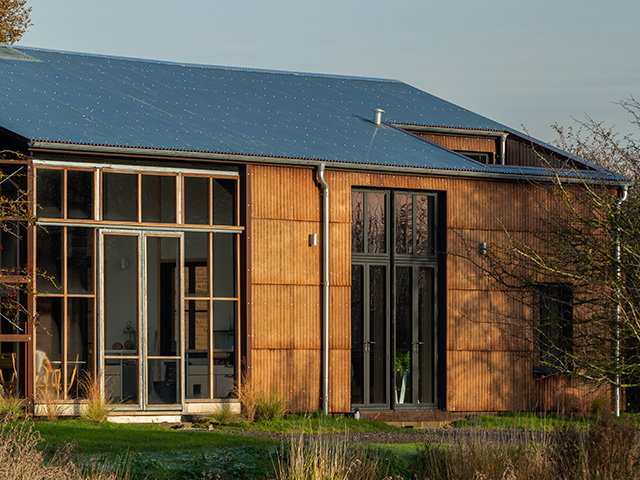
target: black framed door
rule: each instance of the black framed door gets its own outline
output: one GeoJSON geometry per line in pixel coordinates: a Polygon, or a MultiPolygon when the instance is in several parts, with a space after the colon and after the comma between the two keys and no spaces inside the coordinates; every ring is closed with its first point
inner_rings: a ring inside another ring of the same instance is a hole
{"type": "Polygon", "coordinates": [[[352,379],[351,387],[352,391],[352,403],[365,406],[389,407],[389,383],[388,379],[389,351],[389,325],[388,321],[389,311],[389,296],[388,265],[382,264],[362,264],[353,266],[352,275],[352,379]]]}
{"type": "Polygon", "coordinates": [[[422,192],[404,192],[365,190],[353,190],[352,196],[352,345],[351,400],[353,407],[374,409],[379,408],[408,409],[438,409],[438,372],[442,370],[438,363],[438,343],[437,298],[438,261],[436,251],[436,195],[422,192]]]}

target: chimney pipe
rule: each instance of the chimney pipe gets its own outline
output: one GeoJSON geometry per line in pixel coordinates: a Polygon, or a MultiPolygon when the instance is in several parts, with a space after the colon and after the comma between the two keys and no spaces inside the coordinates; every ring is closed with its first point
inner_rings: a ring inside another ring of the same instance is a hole
{"type": "Polygon", "coordinates": [[[374,124],[378,126],[379,125],[381,125],[381,121],[382,113],[384,113],[384,110],[378,108],[374,110],[374,124]]]}

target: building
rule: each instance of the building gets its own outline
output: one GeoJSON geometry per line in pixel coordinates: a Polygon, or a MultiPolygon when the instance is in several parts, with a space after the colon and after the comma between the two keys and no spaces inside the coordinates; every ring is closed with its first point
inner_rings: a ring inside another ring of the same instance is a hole
{"type": "Polygon", "coordinates": [[[0,147],[25,154],[28,160],[5,160],[2,194],[15,197],[22,191],[32,192],[41,229],[15,223],[2,236],[2,266],[36,265],[41,275],[5,275],[4,281],[35,283],[35,292],[12,300],[39,314],[36,327],[23,314],[17,325],[2,321],[0,340],[7,363],[3,376],[15,377],[15,390],[38,403],[37,389],[54,385],[67,399],[72,412],[82,407],[78,379],[82,371],[103,372],[105,390],[131,415],[208,413],[223,401],[233,401],[233,387],[243,372],[266,391],[285,394],[294,410],[344,412],[353,410],[492,411],[533,409],[548,401],[556,381],[540,381],[523,355],[527,348],[488,322],[497,305],[509,301],[463,258],[463,238],[480,246],[500,240],[503,227],[526,232],[537,225],[529,182],[552,178],[547,161],[569,177],[579,170],[583,176],[619,183],[623,178],[528,137],[512,129],[398,81],[189,65],[3,46],[0,50],[0,147]]]}

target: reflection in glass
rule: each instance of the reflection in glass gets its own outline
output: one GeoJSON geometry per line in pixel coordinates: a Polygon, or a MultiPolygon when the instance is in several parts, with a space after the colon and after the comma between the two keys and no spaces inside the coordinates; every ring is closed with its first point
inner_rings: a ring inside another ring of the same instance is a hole
{"type": "Polygon", "coordinates": [[[184,223],[189,224],[209,224],[209,179],[202,177],[184,177],[184,189],[183,193],[184,201],[184,207],[183,211],[184,217],[184,223]]]}
{"type": "Polygon", "coordinates": [[[95,321],[92,298],[69,298],[68,303],[67,364],[67,389],[71,398],[79,398],[83,393],[79,387],[79,380],[85,373],[93,371],[94,355],[94,327],[95,321]]]}
{"type": "Polygon", "coordinates": [[[235,244],[236,234],[213,233],[213,296],[220,298],[234,298],[236,294],[235,259],[235,244]]]}
{"type": "Polygon", "coordinates": [[[104,382],[106,395],[113,401],[124,404],[139,404],[139,399],[138,395],[139,389],[139,368],[138,359],[132,358],[109,358],[105,360],[105,368],[104,372],[105,378],[104,382]]]}
{"type": "Polygon", "coordinates": [[[386,194],[382,193],[367,193],[368,237],[368,253],[386,253],[386,194]]]}
{"type": "Polygon", "coordinates": [[[364,252],[364,192],[352,192],[352,252],[364,252]]]}
{"type": "Polygon", "coordinates": [[[40,314],[38,319],[39,323],[36,330],[36,385],[58,388],[61,384],[62,358],[63,319],[62,314],[62,298],[41,298],[37,300],[37,309],[40,314]]]}
{"type": "Polygon", "coordinates": [[[94,216],[94,173],[91,171],[83,171],[67,170],[67,218],[74,219],[92,219],[94,216]]]}
{"type": "Polygon", "coordinates": [[[187,296],[209,296],[209,277],[208,273],[209,233],[198,233],[188,232],[184,234],[185,242],[185,292],[187,296]]]}
{"type": "Polygon", "coordinates": [[[435,344],[434,332],[433,309],[434,300],[433,297],[433,277],[434,271],[430,268],[419,268],[418,275],[418,303],[419,329],[418,333],[419,337],[419,363],[420,369],[418,373],[418,401],[421,403],[435,403],[434,366],[434,359],[433,348],[435,344]]]}
{"type": "Polygon", "coordinates": [[[12,269],[25,265],[27,262],[27,253],[26,230],[25,225],[18,222],[14,222],[6,221],[4,225],[6,231],[0,229],[0,256],[1,262],[0,264],[3,268],[12,269]]]}
{"type": "Polygon", "coordinates": [[[396,346],[395,369],[395,400],[397,404],[412,403],[412,369],[413,322],[412,281],[412,267],[397,267],[396,272],[396,346]]]}
{"type": "Polygon", "coordinates": [[[360,404],[364,403],[364,379],[363,350],[364,334],[363,330],[364,326],[363,281],[363,266],[359,265],[353,265],[352,270],[351,305],[351,324],[352,338],[351,361],[351,404],[360,404]]]}
{"type": "Polygon", "coordinates": [[[63,173],[61,170],[45,169],[37,169],[36,178],[36,185],[37,197],[36,202],[38,206],[38,216],[46,218],[62,218],[62,177],[63,173]]]}
{"type": "Polygon", "coordinates": [[[142,175],[142,221],[156,223],[176,223],[176,177],[163,175],[142,175]]]}
{"type": "Polygon", "coordinates": [[[132,235],[104,235],[104,279],[105,349],[108,351],[112,350],[119,354],[136,355],[138,351],[138,340],[137,333],[139,329],[138,315],[139,311],[138,286],[139,275],[138,266],[138,236],[132,235]]]}
{"type": "Polygon", "coordinates": [[[214,398],[224,398],[230,395],[233,387],[235,369],[234,364],[235,322],[236,301],[213,301],[213,349],[214,365],[213,369],[214,379],[214,398]]]}
{"type": "Polygon", "coordinates": [[[27,313],[27,299],[28,295],[24,292],[17,290],[12,284],[0,284],[0,317],[3,319],[0,322],[0,333],[5,334],[24,334],[26,331],[26,323],[28,319],[27,313]]]}
{"type": "Polygon", "coordinates": [[[396,252],[399,254],[413,254],[413,199],[412,195],[405,195],[399,194],[395,196],[396,234],[396,252]]]}
{"type": "Polygon", "coordinates": [[[213,301],[213,349],[234,350],[235,312],[235,301],[213,301]]]}
{"type": "Polygon", "coordinates": [[[370,339],[369,343],[370,353],[369,363],[370,379],[370,397],[369,402],[383,404],[387,402],[387,366],[386,357],[387,343],[386,320],[387,316],[386,307],[386,266],[370,266],[370,339]]]}
{"type": "Polygon", "coordinates": [[[40,274],[37,278],[37,288],[39,293],[61,293],[62,286],[62,227],[52,226],[48,226],[46,231],[42,228],[36,229],[37,249],[36,257],[37,259],[37,267],[40,274]]]}
{"type": "Polygon", "coordinates": [[[177,356],[179,352],[178,344],[180,337],[180,319],[178,310],[180,289],[179,269],[180,251],[180,239],[175,237],[157,237],[147,236],[147,262],[146,291],[147,347],[148,354],[152,356],[177,356]]]}
{"type": "Polygon", "coordinates": [[[67,292],[71,294],[82,294],[93,293],[94,289],[93,259],[94,251],[94,230],[89,228],[73,227],[67,227],[67,292]]]}
{"type": "Polygon", "coordinates": [[[179,361],[176,359],[150,359],[148,362],[148,390],[147,402],[149,405],[170,404],[176,404],[181,402],[179,388],[178,373],[179,361]]]}
{"type": "Polygon", "coordinates": [[[416,253],[419,255],[434,255],[431,237],[431,224],[432,222],[430,212],[431,197],[424,195],[415,195],[416,211],[415,217],[416,219],[416,253]]]}
{"type": "Polygon", "coordinates": [[[103,216],[105,220],[114,221],[138,221],[138,178],[137,174],[130,174],[103,172],[103,216]]]}
{"type": "Polygon", "coordinates": [[[185,302],[185,325],[187,373],[186,386],[187,384],[186,398],[209,398],[209,369],[208,365],[209,351],[209,310],[208,312],[209,301],[205,300],[189,300],[185,302]]]}
{"type": "Polygon", "coordinates": [[[213,225],[235,225],[235,220],[236,201],[235,198],[236,180],[215,178],[213,180],[213,225]]]}

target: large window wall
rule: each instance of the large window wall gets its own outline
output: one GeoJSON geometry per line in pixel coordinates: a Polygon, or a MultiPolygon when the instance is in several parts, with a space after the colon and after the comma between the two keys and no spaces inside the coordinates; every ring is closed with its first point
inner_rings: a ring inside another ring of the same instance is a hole
{"type": "Polygon", "coordinates": [[[102,372],[105,378],[105,388],[113,398],[133,408],[179,405],[184,401],[230,397],[236,374],[239,303],[238,272],[239,237],[242,231],[238,214],[238,171],[206,171],[166,169],[143,169],[125,165],[109,167],[63,164],[54,166],[35,161],[35,197],[40,224],[35,240],[35,262],[40,272],[47,276],[38,278],[36,306],[39,316],[36,332],[35,372],[36,389],[53,390],[68,398],[82,397],[77,379],[89,373],[102,372]]]}

